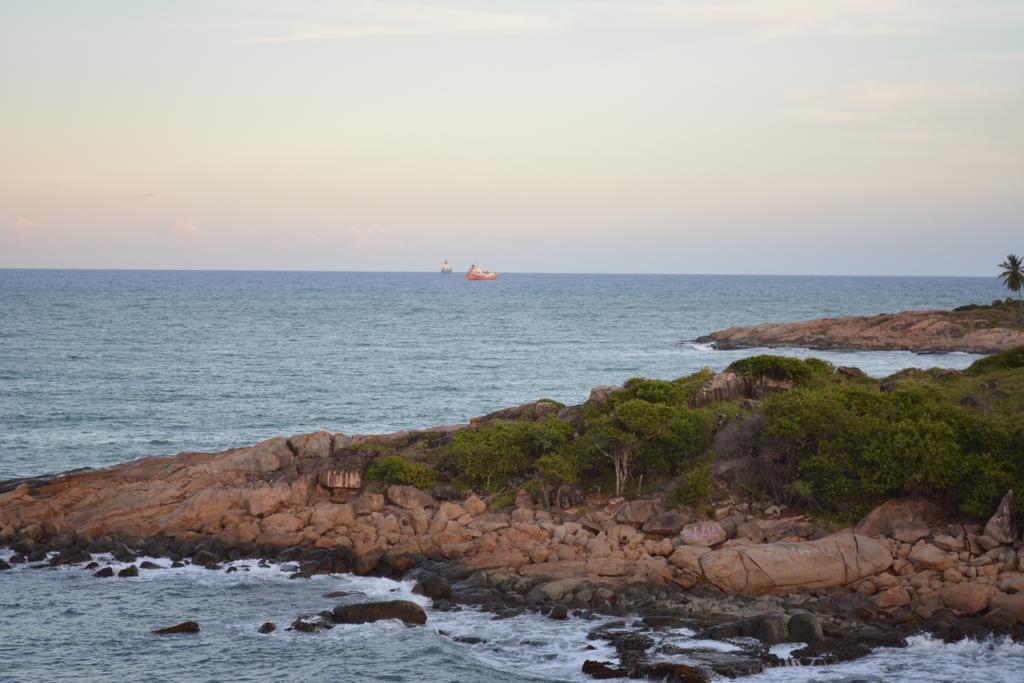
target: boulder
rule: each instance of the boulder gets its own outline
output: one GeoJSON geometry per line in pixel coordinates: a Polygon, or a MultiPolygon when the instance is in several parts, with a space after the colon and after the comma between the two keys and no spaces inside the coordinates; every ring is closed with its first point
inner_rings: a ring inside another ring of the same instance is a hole
{"type": "Polygon", "coordinates": [[[891,533],[893,538],[904,543],[914,543],[930,534],[930,529],[928,525],[918,519],[913,521],[903,522],[895,524],[891,533]]]}
{"type": "Polygon", "coordinates": [[[289,440],[291,446],[300,460],[320,460],[328,458],[332,454],[334,437],[331,433],[324,431],[304,434],[292,436],[289,440]]]}
{"type": "Polygon", "coordinates": [[[933,545],[925,543],[921,543],[913,548],[907,558],[916,568],[927,570],[945,571],[953,566],[954,560],[945,552],[933,545]]]}
{"type": "Polygon", "coordinates": [[[210,461],[209,466],[213,472],[224,472],[232,470],[260,473],[274,472],[287,467],[293,462],[294,457],[286,439],[282,437],[275,437],[246,448],[230,450],[210,461]]]}
{"type": "Polygon", "coordinates": [[[725,541],[727,537],[726,532],[717,521],[707,520],[686,525],[682,530],[680,534],[680,538],[685,544],[709,547],[725,541]]]}
{"type": "Polygon", "coordinates": [[[353,507],[348,504],[337,504],[329,502],[320,502],[315,505],[311,514],[310,523],[316,533],[320,534],[340,526],[349,527],[354,523],[355,517],[353,507]]]}
{"type": "Polygon", "coordinates": [[[717,373],[706,383],[697,390],[690,402],[692,406],[697,407],[704,406],[712,402],[723,401],[729,401],[746,395],[746,382],[741,375],[731,372],[717,373]]]}
{"type": "Polygon", "coordinates": [[[700,557],[700,566],[706,579],[727,594],[742,594],[787,593],[796,591],[835,587],[851,583],[888,569],[893,561],[887,544],[870,538],[849,533],[841,533],[814,541],[798,543],[781,542],[721,549],[709,552],[700,557]]]}
{"type": "Polygon", "coordinates": [[[817,616],[807,611],[797,611],[792,614],[788,622],[788,635],[790,641],[808,643],[816,643],[823,639],[823,631],[821,623],[817,616]]]}
{"type": "Polygon", "coordinates": [[[612,666],[611,663],[593,660],[586,660],[582,666],[582,673],[599,680],[626,678],[628,674],[627,669],[612,666]]]}
{"type": "Polygon", "coordinates": [[[1017,539],[1018,531],[1014,517],[1014,508],[1013,491],[1009,490],[1004,496],[993,515],[986,524],[983,533],[993,539],[1000,544],[1011,544],[1017,539]]]}
{"type": "Polygon", "coordinates": [[[199,624],[193,621],[187,621],[174,626],[153,630],[152,633],[161,635],[176,634],[192,634],[200,632],[200,628],[199,624]]]}
{"type": "Polygon", "coordinates": [[[257,633],[264,634],[268,634],[274,632],[276,629],[276,625],[272,622],[266,622],[257,629],[257,633]]]}
{"type": "Polygon", "coordinates": [[[754,522],[744,522],[736,525],[735,539],[744,540],[753,543],[762,543],[765,539],[765,533],[761,526],[754,522]]]}
{"type": "Polygon", "coordinates": [[[877,507],[856,525],[854,533],[866,536],[875,537],[886,535],[891,535],[897,526],[909,523],[922,523],[929,526],[934,526],[942,522],[944,518],[944,511],[938,503],[929,499],[917,497],[905,497],[888,501],[877,507]]]}
{"type": "Polygon", "coordinates": [[[879,608],[886,609],[905,606],[911,603],[911,599],[909,593],[906,588],[899,586],[895,586],[879,593],[875,596],[872,599],[879,608]]]}
{"type": "Polygon", "coordinates": [[[412,589],[413,593],[436,599],[445,598],[449,596],[451,592],[451,585],[447,579],[431,572],[425,572],[419,579],[412,589]]]}
{"type": "Polygon", "coordinates": [[[479,515],[486,511],[486,504],[477,495],[473,494],[463,502],[462,507],[471,515],[479,515]]]}
{"type": "Polygon", "coordinates": [[[629,524],[635,526],[639,526],[643,524],[657,513],[658,505],[657,501],[650,499],[640,499],[625,503],[619,510],[614,520],[622,524],[629,524]]]}
{"type": "Polygon", "coordinates": [[[399,507],[409,510],[418,510],[436,505],[436,501],[428,494],[414,486],[391,485],[387,492],[388,500],[393,504],[399,507]]]}
{"type": "Polygon", "coordinates": [[[650,517],[642,526],[643,532],[654,535],[667,536],[675,536],[685,527],[688,520],[687,516],[677,510],[668,510],[650,517]]]}
{"type": "Polygon", "coordinates": [[[135,565],[131,565],[117,572],[117,576],[121,578],[136,577],[139,575],[139,570],[135,565]]]}
{"type": "Polygon", "coordinates": [[[1007,594],[999,593],[992,597],[989,605],[990,609],[990,613],[1000,613],[1006,617],[1008,621],[1024,624],[1024,593],[1019,593],[1007,594]]]}
{"type": "Polygon", "coordinates": [[[996,588],[991,585],[967,582],[945,586],[940,593],[943,604],[960,616],[968,616],[977,614],[987,608],[990,602],[999,592],[996,588]]]}
{"type": "Polygon", "coordinates": [[[389,601],[339,605],[335,607],[332,613],[335,623],[355,624],[373,622],[385,619],[397,619],[407,624],[425,624],[427,620],[426,614],[422,607],[412,601],[398,600],[389,601]]]}

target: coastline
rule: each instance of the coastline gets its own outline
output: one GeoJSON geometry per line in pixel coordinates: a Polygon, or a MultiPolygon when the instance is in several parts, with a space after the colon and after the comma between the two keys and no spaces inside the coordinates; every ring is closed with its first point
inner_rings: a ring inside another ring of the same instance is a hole
{"type": "Polygon", "coordinates": [[[763,323],[758,325],[727,328],[698,337],[696,343],[709,343],[718,350],[731,350],[751,348],[802,348],[832,351],[910,351],[921,354],[966,353],[990,354],[1004,352],[1024,345],[1024,330],[1010,321],[1013,311],[1002,307],[964,307],[969,310],[941,311],[909,311],[871,316],[851,316],[818,319],[788,323],[763,323]]]}
{"type": "MultiPolygon", "coordinates": [[[[585,405],[564,407],[545,401],[509,408],[460,425],[386,435],[352,436],[326,432],[274,438],[243,449],[142,459],[104,469],[0,483],[0,542],[15,549],[10,563],[42,567],[71,564],[110,575],[97,561],[119,562],[137,573],[143,556],[231,571],[231,562],[247,557],[275,561],[297,578],[336,572],[409,579],[442,610],[468,605],[504,614],[531,609],[558,619],[569,613],[630,617],[621,627],[593,634],[614,644],[621,661],[603,663],[610,671],[654,677],[672,672],[649,668],[665,659],[649,653],[644,631],[685,623],[707,638],[755,637],[762,645],[728,657],[698,652],[677,653],[721,675],[746,675],[781,663],[765,647],[782,641],[808,644],[791,655],[799,663],[836,661],[866,655],[873,647],[899,645],[907,635],[925,631],[949,639],[998,633],[1024,638],[1024,552],[1014,525],[1011,493],[986,525],[951,514],[926,499],[888,501],[853,528],[821,528],[811,517],[781,505],[742,501],[730,494],[705,516],[669,505],[662,493],[631,500],[605,495],[569,498],[558,505],[541,505],[521,489],[511,509],[491,506],[478,494],[442,485],[428,492],[409,485],[383,486],[362,480],[379,447],[445,443],[462,431],[499,423],[575,418],[619,391],[618,387],[598,387],[585,405]]],[[[701,385],[693,400],[711,403],[787,390],[785,383],[763,379],[752,384],[723,372],[701,385]]],[[[325,617],[302,616],[297,605],[297,630],[329,628],[325,617]]]]}

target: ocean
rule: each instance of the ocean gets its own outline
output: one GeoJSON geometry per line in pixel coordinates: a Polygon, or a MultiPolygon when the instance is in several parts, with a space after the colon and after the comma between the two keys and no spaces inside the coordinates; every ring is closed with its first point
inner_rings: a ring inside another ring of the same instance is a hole
{"type": "MultiPolygon", "coordinates": [[[[592,385],[620,383],[633,376],[673,378],[707,367],[718,370],[752,351],[718,352],[692,341],[703,333],[734,325],[982,303],[1004,296],[996,278],[937,278],[504,274],[495,282],[468,282],[459,276],[426,273],[225,272],[0,270],[0,479],[108,465],[142,456],[245,445],[272,436],[326,429],[348,433],[371,433],[462,422],[494,409],[545,397],[572,404],[585,400],[592,385]]],[[[429,610],[428,626],[408,629],[391,622],[338,628],[325,634],[255,633],[267,619],[284,626],[297,616],[331,606],[323,593],[347,589],[371,596],[410,596],[409,584],[341,575],[290,582],[281,571],[244,562],[232,575],[192,567],[146,571],[138,578],[101,581],[79,567],[39,570],[21,566],[0,573],[0,681],[225,680],[549,681],[586,680],[579,672],[581,661],[611,656],[585,634],[601,622],[578,619],[558,623],[530,614],[503,621],[473,610],[447,613],[429,610]],[[156,638],[148,631],[188,619],[199,621],[203,630],[195,637],[156,638]],[[451,639],[460,633],[481,636],[485,642],[469,645],[451,639]]],[[[832,666],[777,669],[749,680],[824,681],[1016,681],[1024,661],[1024,647],[1006,642],[943,644],[922,636],[902,650],[881,650],[864,660],[832,666]]],[[[826,353],[786,350],[788,355],[814,355],[882,377],[907,366],[965,368],[975,356],[869,352],[826,353]]],[[[693,634],[678,628],[664,637],[686,639],[693,634]]]]}

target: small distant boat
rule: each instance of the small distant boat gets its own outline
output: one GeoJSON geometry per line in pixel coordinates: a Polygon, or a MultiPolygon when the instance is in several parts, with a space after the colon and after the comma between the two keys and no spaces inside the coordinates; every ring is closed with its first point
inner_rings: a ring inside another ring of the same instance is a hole
{"type": "Polygon", "coordinates": [[[465,275],[465,279],[470,280],[496,280],[498,276],[496,272],[487,270],[481,267],[474,265],[472,265],[465,275]]]}
{"type": "Polygon", "coordinates": [[[451,266],[446,259],[441,266],[440,272],[443,274],[449,274],[453,272],[452,266],[451,266]]]}

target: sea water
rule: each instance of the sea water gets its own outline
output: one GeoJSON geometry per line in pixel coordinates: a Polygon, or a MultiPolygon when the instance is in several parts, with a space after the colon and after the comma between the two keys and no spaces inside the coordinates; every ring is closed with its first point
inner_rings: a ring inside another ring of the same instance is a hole
{"type": "MultiPolygon", "coordinates": [[[[691,341],[704,333],[734,325],[989,302],[1003,295],[995,278],[885,278],[503,274],[496,282],[467,282],[455,274],[47,271],[0,271],[0,479],[111,464],[139,456],[242,445],[275,435],[318,430],[370,433],[459,422],[494,409],[542,397],[573,403],[584,400],[593,385],[619,383],[632,376],[672,378],[706,367],[720,369],[751,351],[717,352],[691,341]]],[[[480,611],[436,612],[405,583],[343,575],[291,582],[280,569],[242,561],[234,574],[191,567],[143,571],[137,579],[97,579],[80,567],[34,569],[22,565],[0,573],[0,681],[181,681],[541,681],[586,680],[579,672],[584,659],[614,659],[608,645],[585,637],[603,621],[578,618],[557,622],[529,614],[502,620],[480,611]],[[328,633],[302,634],[283,630],[297,616],[331,608],[338,600],[323,595],[338,590],[353,592],[352,600],[402,597],[427,606],[428,626],[409,629],[395,622],[337,627],[328,633]],[[195,636],[154,636],[151,629],[195,619],[203,629],[195,636]],[[255,633],[269,619],[281,628],[268,636],[255,633]],[[454,640],[464,634],[482,638],[474,645],[454,640]]],[[[919,636],[905,649],[883,649],[862,660],[831,666],[774,669],[752,679],[768,681],[1018,681],[1024,664],[1023,646],[1001,641],[947,645],[919,636]]],[[[814,352],[820,357],[882,376],[908,366],[966,367],[974,356],[814,352]]],[[[676,628],[658,637],[670,642],[691,639],[690,631],[676,628]]]]}

